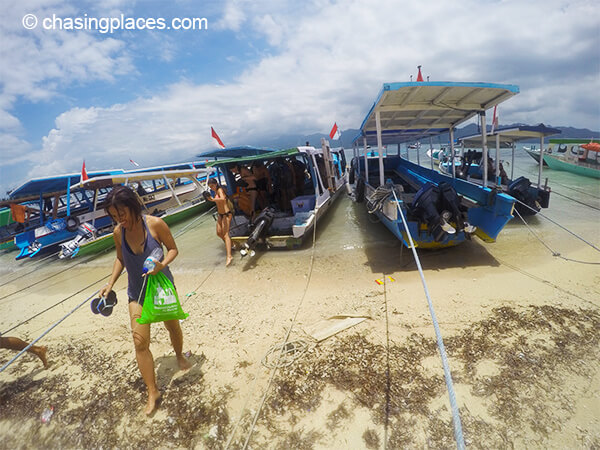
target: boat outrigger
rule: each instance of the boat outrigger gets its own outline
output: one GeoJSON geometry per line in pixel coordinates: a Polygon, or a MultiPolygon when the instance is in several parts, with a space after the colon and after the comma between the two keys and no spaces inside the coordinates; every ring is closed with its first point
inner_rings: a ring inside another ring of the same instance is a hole
{"type": "MultiPolygon", "coordinates": [[[[551,135],[560,134],[560,130],[540,124],[536,126],[527,126],[523,125],[499,128],[487,133],[486,142],[495,142],[495,158],[488,157],[487,172],[487,184],[517,199],[516,208],[521,215],[529,215],[536,214],[542,208],[548,208],[551,190],[545,182],[542,186],[542,170],[539,171],[537,185],[533,185],[529,179],[523,176],[514,179],[514,165],[515,143],[522,140],[534,138],[540,139],[542,149],[544,138],[551,135]],[[510,168],[510,177],[506,172],[500,159],[500,151],[503,147],[512,149],[510,168]]],[[[482,139],[481,133],[462,137],[459,141],[461,148],[460,163],[452,167],[449,162],[441,161],[439,167],[443,173],[459,177],[480,185],[484,185],[483,173],[484,169],[481,147],[482,139]]]]}
{"type": "MultiPolygon", "coordinates": [[[[486,110],[517,94],[518,86],[482,83],[442,82],[386,83],[360,127],[360,133],[354,140],[355,159],[352,166],[356,168],[350,176],[356,201],[365,200],[369,212],[375,214],[388,229],[408,248],[412,244],[405,227],[410,231],[414,245],[423,248],[437,248],[454,246],[475,235],[487,242],[494,242],[499,233],[512,216],[515,199],[487,186],[480,186],[413,163],[397,155],[384,158],[381,149],[384,144],[402,144],[450,132],[451,158],[454,159],[454,130],[457,125],[478,114],[484,127],[486,110]],[[360,156],[359,143],[366,149],[369,144],[380,148],[378,159],[360,156]]],[[[487,143],[483,135],[484,158],[487,159],[487,143]]]]}
{"type": "Polygon", "coordinates": [[[224,177],[228,194],[235,202],[235,212],[231,225],[230,235],[232,240],[241,250],[242,256],[253,253],[257,244],[264,244],[269,248],[295,248],[300,246],[320,218],[345,189],[346,160],[342,149],[330,149],[328,140],[322,139],[321,148],[309,146],[301,146],[287,150],[276,151],[254,156],[226,159],[207,163],[207,167],[214,166],[220,176],[224,177]],[[256,183],[257,187],[248,189],[244,185],[248,186],[239,176],[240,172],[251,173],[253,167],[265,166],[269,174],[265,181],[256,183]]]}

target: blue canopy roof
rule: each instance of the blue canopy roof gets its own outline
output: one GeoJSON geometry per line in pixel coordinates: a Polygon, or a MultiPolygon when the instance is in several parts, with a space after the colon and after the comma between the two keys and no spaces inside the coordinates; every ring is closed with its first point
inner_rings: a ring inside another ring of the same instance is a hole
{"type": "MultiPolygon", "coordinates": [[[[12,191],[9,196],[10,200],[24,201],[37,198],[41,195],[44,197],[49,197],[58,194],[66,193],[69,184],[74,185],[80,181],[81,177],[81,173],[73,173],[50,177],[38,178],[33,179],[26,182],[12,191]]],[[[89,178],[100,176],[123,173],[123,169],[116,169],[103,171],[87,172],[89,178]]]]}
{"type": "Polygon", "coordinates": [[[250,156],[259,155],[271,152],[276,151],[275,149],[255,147],[251,146],[238,146],[236,147],[229,147],[222,149],[217,149],[205,152],[198,155],[195,157],[202,158],[216,158],[220,157],[225,158],[237,158],[250,156]]]}
{"type": "Polygon", "coordinates": [[[367,114],[361,125],[359,135],[353,140],[362,143],[362,138],[366,136],[368,145],[377,145],[377,136],[376,117],[379,112],[382,144],[394,144],[414,141],[443,133],[474,116],[500,103],[518,93],[520,88],[513,85],[485,83],[449,82],[407,82],[403,83],[385,83],[375,102],[367,114]]]}

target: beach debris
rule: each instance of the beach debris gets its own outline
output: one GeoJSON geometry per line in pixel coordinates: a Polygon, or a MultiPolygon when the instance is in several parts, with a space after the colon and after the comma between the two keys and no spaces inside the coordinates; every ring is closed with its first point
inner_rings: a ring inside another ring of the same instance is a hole
{"type": "Polygon", "coordinates": [[[358,324],[367,319],[372,319],[372,317],[368,315],[360,315],[344,314],[342,315],[336,315],[320,321],[306,328],[305,327],[305,332],[318,342],[320,342],[342,331],[358,324]]]}
{"type": "Polygon", "coordinates": [[[297,340],[297,341],[287,342],[280,344],[273,345],[265,355],[261,361],[264,366],[269,368],[282,367],[288,367],[307,351],[308,345],[304,340],[297,340]]]}
{"type": "Polygon", "coordinates": [[[185,352],[184,355],[187,358],[191,357],[192,353],[191,350],[189,350],[185,352]]]}
{"type": "Polygon", "coordinates": [[[55,407],[51,406],[43,410],[41,417],[41,422],[45,424],[47,424],[49,423],[54,412],[54,408],[55,407]]]}
{"type": "Polygon", "coordinates": [[[187,298],[191,297],[193,295],[197,294],[195,293],[197,292],[193,291],[188,293],[187,292],[186,297],[189,297],[187,298]]]}
{"type": "Polygon", "coordinates": [[[385,280],[386,277],[390,282],[394,282],[396,280],[390,276],[386,276],[380,279],[376,279],[375,282],[379,285],[380,285],[384,284],[385,280]]]}

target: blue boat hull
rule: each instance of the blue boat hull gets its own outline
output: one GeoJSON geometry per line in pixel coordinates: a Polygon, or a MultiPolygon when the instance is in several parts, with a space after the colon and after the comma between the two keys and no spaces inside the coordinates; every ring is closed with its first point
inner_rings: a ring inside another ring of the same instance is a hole
{"type": "MultiPolygon", "coordinates": [[[[474,234],[486,242],[494,242],[500,232],[511,219],[515,201],[512,197],[488,188],[483,187],[461,179],[454,179],[450,176],[438,172],[412,163],[403,158],[397,156],[384,158],[384,169],[386,182],[397,184],[401,183],[409,186],[415,191],[429,182],[435,185],[445,182],[452,186],[464,203],[469,204],[466,212],[468,223],[476,227],[474,234]]],[[[471,237],[463,231],[458,230],[453,234],[447,234],[441,239],[436,240],[434,235],[429,231],[427,225],[413,216],[410,202],[403,200],[401,195],[397,204],[393,197],[389,200],[393,205],[388,205],[385,209],[374,212],[381,221],[405,246],[410,247],[410,242],[405,230],[401,215],[393,212],[399,206],[407,221],[407,225],[415,245],[421,248],[442,248],[458,245],[471,237]]],[[[378,184],[378,161],[374,159],[369,162],[369,181],[367,191],[373,192],[378,184]]],[[[360,163],[360,173],[364,173],[364,158],[360,163]]]]}

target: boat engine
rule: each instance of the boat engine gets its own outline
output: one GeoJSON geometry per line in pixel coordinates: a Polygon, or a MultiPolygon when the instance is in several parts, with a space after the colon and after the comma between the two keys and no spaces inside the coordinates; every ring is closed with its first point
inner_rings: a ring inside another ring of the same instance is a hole
{"type": "Polygon", "coordinates": [[[77,236],[73,239],[65,243],[60,244],[61,248],[59,254],[59,258],[62,259],[69,257],[74,258],[78,252],[81,244],[85,241],[91,239],[95,236],[97,230],[94,226],[89,223],[85,222],[77,227],[77,236]]]}
{"type": "MultiPolygon", "coordinates": [[[[507,188],[508,194],[536,211],[539,212],[541,208],[535,196],[530,191],[531,182],[528,178],[521,176],[509,184],[507,188]]],[[[525,208],[519,208],[519,211],[526,214],[531,214],[534,212],[525,208]]],[[[518,203],[517,206],[521,206],[518,203]]]]}
{"type": "Polygon", "coordinates": [[[426,223],[429,231],[437,242],[443,241],[448,234],[455,234],[457,229],[449,224],[450,220],[454,222],[459,231],[464,231],[467,238],[469,238],[469,234],[474,232],[475,228],[464,221],[463,214],[460,207],[460,201],[456,192],[452,186],[444,181],[436,185],[432,183],[425,184],[416,194],[413,203],[413,211],[416,216],[426,223]]]}
{"type": "Polygon", "coordinates": [[[254,248],[259,241],[264,238],[273,221],[275,212],[273,208],[268,207],[263,209],[249,225],[250,233],[249,237],[243,245],[243,248],[239,251],[244,258],[249,252],[251,256],[255,256],[254,248]]]}

